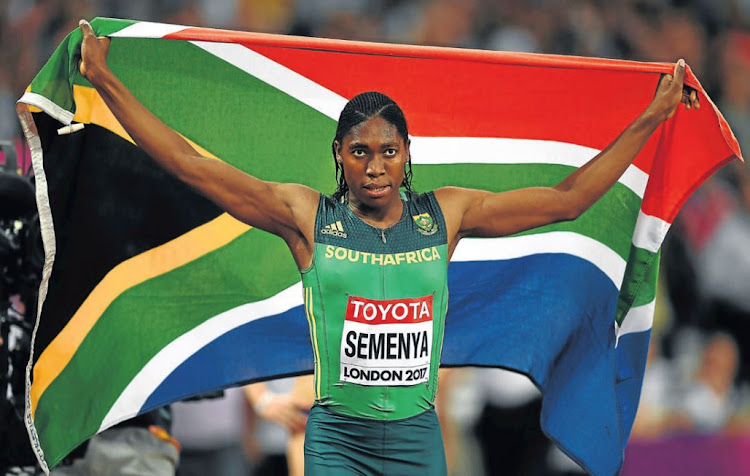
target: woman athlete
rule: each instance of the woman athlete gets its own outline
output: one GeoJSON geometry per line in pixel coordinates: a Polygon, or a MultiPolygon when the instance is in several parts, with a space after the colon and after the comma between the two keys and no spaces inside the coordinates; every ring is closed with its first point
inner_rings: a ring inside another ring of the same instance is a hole
{"type": "Polygon", "coordinates": [[[90,81],[135,143],[165,169],[243,222],[282,237],[302,274],[305,308],[310,325],[315,361],[315,404],[308,418],[305,441],[305,474],[446,474],[443,446],[434,406],[447,300],[447,263],[459,241],[465,237],[498,237],[557,222],[577,219],[618,180],[659,125],[673,115],[681,101],[687,109],[700,107],[695,90],[684,90],[685,63],[678,60],[672,75],[662,77],[651,104],[606,149],[554,187],[536,187],[498,193],[449,186],[421,195],[410,191],[410,143],[406,121],[400,108],[384,94],[371,92],[355,96],[343,109],[332,146],[339,187],[331,198],[303,185],[267,182],[247,174],[222,161],[203,157],[177,134],[146,109],[107,67],[108,38],[95,38],[91,26],[82,19],[80,27],[83,33],[80,73],[90,81]]]}

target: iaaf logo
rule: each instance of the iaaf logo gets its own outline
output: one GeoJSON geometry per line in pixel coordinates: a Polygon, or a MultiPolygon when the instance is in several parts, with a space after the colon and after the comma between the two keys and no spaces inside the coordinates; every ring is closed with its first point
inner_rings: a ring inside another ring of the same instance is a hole
{"type": "Polygon", "coordinates": [[[346,320],[371,324],[418,323],[432,320],[433,295],[423,297],[388,300],[374,300],[353,296],[349,296],[346,312],[346,320]]]}

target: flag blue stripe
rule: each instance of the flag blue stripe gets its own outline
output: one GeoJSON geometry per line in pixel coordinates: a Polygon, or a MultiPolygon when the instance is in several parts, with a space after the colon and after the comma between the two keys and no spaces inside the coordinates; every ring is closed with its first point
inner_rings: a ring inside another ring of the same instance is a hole
{"type": "MultiPolygon", "coordinates": [[[[582,331],[587,332],[596,327],[607,333],[613,328],[613,317],[618,291],[611,280],[597,267],[584,259],[565,254],[537,254],[516,259],[497,261],[451,262],[449,277],[450,301],[442,360],[446,364],[501,365],[527,372],[533,371],[533,378],[541,383],[547,379],[549,368],[554,362],[554,352],[563,351],[572,335],[582,331]]],[[[601,335],[602,345],[608,345],[609,336],[601,335]]]]}
{"type": "Polygon", "coordinates": [[[500,262],[455,263],[450,279],[451,305],[461,313],[449,313],[442,361],[447,364],[472,364],[508,367],[530,376],[544,391],[542,426],[545,432],[584,467],[593,474],[615,474],[622,460],[611,455],[622,455],[625,441],[622,428],[629,428],[633,418],[623,414],[620,399],[627,398],[635,406],[631,391],[620,392],[615,388],[619,352],[645,355],[645,347],[637,348],[639,343],[634,341],[621,349],[615,349],[614,312],[619,291],[599,268],[587,261],[570,255],[544,254],[500,262]]]}
{"type": "MultiPolygon", "coordinates": [[[[624,423],[624,428],[631,429],[639,403],[643,379],[645,373],[647,358],[647,353],[651,336],[651,329],[644,331],[631,333],[620,336],[616,351],[617,357],[617,384],[616,388],[618,400],[620,404],[620,413],[624,423]]],[[[629,432],[623,436],[625,441],[629,438],[629,432]]]]}
{"type": "MultiPolygon", "coordinates": [[[[618,292],[611,280],[598,268],[586,260],[566,254],[538,254],[510,260],[492,261],[454,262],[450,265],[449,280],[451,307],[462,311],[448,313],[442,362],[448,365],[466,364],[507,367],[525,373],[546,390],[543,419],[547,432],[556,439],[568,442],[569,448],[590,461],[592,470],[597,465],[611,466],[610,452],[601,450],[603,445],[622,452],[620,412],[616,411],[614,327],[613,318],[618,292]],[[575,372],[586,361],[587,372],[575,372]]],[[[313,359],[304,309],[300,306],[278,315],[255,320],[232,330],[199,350],[172,372],[147,399],[142,412],[197,392],[230,386],[244,379],[260,379],[274,375],[301,373],[312,369],[313,359]],[[216,361],[225,363],[217,368],[216,361]]],[[[638,343],[630,338],[619,351],[631,352],[630,343],[637,347],[638,343]]]]}
{"type": "Polygon", "coordinates": [[[313,356],[307,323],[302,306],[297,306],[283,313],[251,321],[231,330],[197,351],[173,371],[156,389],[148,398],[139,413],[143,412],[186,397],[232,386],[244,381],[264,379],[270,376],[296,374],[312,371],[313,365],[313,356]]]}

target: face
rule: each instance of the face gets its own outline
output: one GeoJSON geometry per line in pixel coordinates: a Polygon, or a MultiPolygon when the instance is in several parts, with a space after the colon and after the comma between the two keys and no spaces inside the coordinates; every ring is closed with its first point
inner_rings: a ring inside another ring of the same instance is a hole
{"type": "Polygon", "coordinates": [[[349,189],[350,204],[363,209],[371,208],[380,209],[400,203],[399,188],[404,178],[404,168],[409,156],[409,141],[405,142],[394,125],[379,116],[375,116],[352,128],[343,139],[341,144],[335,142],[336,160],[343,165],[344,177],[349,189]]]}

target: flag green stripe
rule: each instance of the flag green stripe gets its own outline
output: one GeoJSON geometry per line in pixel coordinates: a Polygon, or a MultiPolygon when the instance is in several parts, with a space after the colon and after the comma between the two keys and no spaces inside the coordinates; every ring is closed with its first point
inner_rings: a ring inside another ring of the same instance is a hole
{"type": "Polygon", "coordinates": [[[622,286],[618,298],[616,317],[617,324],[621,325],[630,308],[644,305],[653,301],[656,296],[658,277],[660,251],[655,253],[645,249],[632,246],[628,260],[622,286]]]}
{"type": "MultiPolygon", "coordinates": [[[[504,191],[533,186],[553,186],[559,183],[575,170],[575,167],[547,164],[454,164],[450,165],[422,165],[414,167],[415,186],[422,190],[430,190],[447,185],[460,186],[493,191],[504,191]]],[[[576,221],[559,223],[534,229],[520,234],[525,235],[554,231],[574,231],[603,243],[626,260],[630,252],[633,232],[641,202],[641,198],[621,183],[616,183],[607,193],[576,221]]]]}
{"type": "MultiPolygon", "coordinates": [[[[232,65],[187,42],[146,39],[113,38],[108,56],[111,67],[118,76],[148,108],[174,129],[223,160],[264,179],[281,182],[300,182],[322,191],[332,192],[334,171],[330,144],[335,133],[336,122],[232,65]],[[229,130],[235,132],[236,140],[227,140],[229,130]]],[[[90,84],[78,75],[75,81],[82,85],[90,84]]]]}

